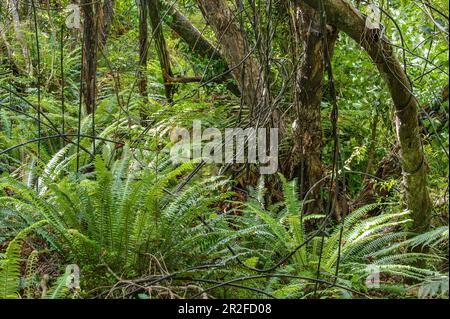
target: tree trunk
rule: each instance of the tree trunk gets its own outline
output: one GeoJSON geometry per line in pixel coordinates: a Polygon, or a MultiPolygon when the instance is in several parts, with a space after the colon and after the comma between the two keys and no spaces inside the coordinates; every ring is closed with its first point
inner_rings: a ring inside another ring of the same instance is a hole
{"type": "Polygon", "coordinates": [[[174,86],[170,83],[170,79],[173,75],[170,63],[170,57],[168,49],[165,40],[163,32],[163,26],[161,18],[160,9],[160,5],[159,0],[147,0],[148,2],[149,15],[152,28],[152,32],[160,63],[165,90],[166,97],[169,102],[173,101],[172,100],[174,86]]]}
{"type": "MultiPolygon", "coordinates": [[[[377,126],[379,119],[379,114],[378,110],[377,110],[375,115],[372,120],[371,127],[371,136],[369,144],[368,157],[368,162],[367,166],[366,171],[367,174],[372,174],[373,162],[376,154],[376,136],[377,126]]],[[[368,176],[370,175],[366,175],[364,179],[366,180],[370,177],[368,176]]]]}
{"type": "Polygon", "coordinates": [[[100,37],[99,46],[103,48],[106,44],[107,38],[107,36],[111,27],[111,24],[113,15],[114,1],[112,0],[104,0],[103,6],[102,6],[100,14],[101,15],[100,24],[100,37]]]}
{"type": "MultiPolygon", "coordinates": [[[[395,121],[398,141],[400,145],[400,153],[405,191],[406,204],[413,220],[412,230],[421,233],[430,228],[431,203],[427,186],[427,177],[426,166],[419,132],[417,107],[418,103],[412,92],[412,88],[407,75],[398,60],[387,38],[371,31],[365,27],[365,20],[361,13],[349,3],[344,0],[322,0],[323,5],[326,13],[327,23],[334,25],[362,45],[376,65],[380,73],[383,77],[388,87],[396,109],[396,117],[395,121]]],[[[320,1],[314,0],[302,0],[316,10],[320,10],[320,1]]]]}
{"type": "Polygon", "coordinates": [[[251,122],[255,121],[257,118],[261,119],[265,119],[267,114],[262,113],[263,106],[267,104],[268,96],[267,90],[264,90],[264,80],[262,75],[259,71],[259,67],[257,61],[252,57],[251,53],[245,52],[245,39],[239,27],[236,23],[234,17],[225,0],[196,0],[199,6],[205,19],[212,28],[220,44],[224,58],[231,69],[232,75],[238,83],[244,103],[249,107],[252,115],[251,122]]]}
{"type": "Polygon", "coordinates": [[[15,65],[13,55],[13,51],[7,37],[7,34],[3,31],[7,29],[6,28],[2,22],[0,20],[0,39],[3,41],[4,47],[6,51],[6,55],[8,60],[8,64],[13,65],[15,65]]]}
{"type": "Polygon", "coordinates": [[[81,0],[81,6],[84,17],[83,34],[83,99],[86,106],[86,110],[88,114],[92,114],[95,110],[96,98],[97,93],[96,78],[97,66],[98,50],[106,44],[107,35],[112,17],[114,1],[112,0],[105,0],[102,6],[100,1],[95,2],[88,0],[81,0]]]}
{"type": "MultiPolygon", "coordinates": [[[[296,79],[294,89],[294,103],[297,114],[296,124],[294,128],[294,144],[292,153],[294,158],[289,177],[299,177],[300,193],[302,199],[313,185],[322,178],[323,170],[321,159],[321,151],[323,146],[321,120],[321,103],[323,92],[324,60],[323,43],[320,31],[320,21],[316,11],[307,6],[293,6],[294,11],[293,16],[296,34],[294,36],[297,48],[302,48],[302,58],[300,67],[296,70],[296,79]]],[[[308,198],[314,201],[308,206],[307,211],[313,210],[314,213],[320,213],[321,208],[320,187],[315,187],[308,198]]]]}
{"type": "Polygon", "coordinates": [[[148,33],[147,18],[148,14],[147,9],[147,5],[144,0],[140,0],[139,3],[139,65],[138,82],[139,92],[142,97],[145,104],[148,102],[147,87],[147,69],[148,37],[148,33]]]}
{"type": "MultiPolygon", "coordinates": [[[[164,6],[164,8],[168,10],[168,14],[170,17],[167,21],[168,26],[180,36],[184,40],[191,50],[201,57],[205,57],[212,60],[216,61],[220,67],[218,72],[224,73],[228,70],[228,66],[225,60],[220,53],[199,31],[186,17],[173,6],[164,6]]],[[[239,88],[232,82],[228,81],[226,85],[228,90],[236,96],[240,96],[239,88]]],[[[227,81],[233,76],[229,73],[226,74],[215,79],[215,82],[227,81]]]]}
{"type": "Polygon", "coordinates": [[[221,59],[226,66],[226,62],[222,58],[220,53],[200,32],[184,15],[173,6],[170,6],[162,4],[168,11],[167,14],[171,17],[167,21],[168,26],[173,30],[188,44],[192,51],[196,53],[202,57],[207,57],[213,59],[221,59]]]}
{"type": "Polygon", "coordinates": [[[83,89],[83,97],[87,113],[89,114],[94,113],[96,93],[96,70],[98,38],[98,24],[99,20],[97,15],[99,6],[97,2],[95,5],[95,9],[93,2],[89,0],[82,0],[82,8],[84,16],[83,35],[83,78],[84,82],[83,89]]]}
{"type": "MultiPolygon", "coordinates": [[[[325,59],[323,49],[324,42],[321,32],[320,18],[316,10],[304,4],[290,2],[290,14],[293,43],[293,62],[296,75],[294,86],[294,103],[296,114],[293,136],[293,146],[289,160],[283,170],[286,176],[290,178],[298,177],[300,185],[300,196],[302,200],[308,192],[308,200],[314,200],[307,206],[306,211],[317,213],[323,212],[320,181],[323,176],[323,170],[321,155],[323,145],[321,121],[321,103],[323,96],[324,63],[325,59]],[[296,66],[299,59],[300,67],[296,66]]],[[[329,50],[332,53],[337,35],[337,31],[328,25],[325,31],[329,50]]]]}
{"type": "Polygon", "coordinates": [[[10,6],[10,11],[12,16],[13,22],[14,32],[19,43],[21,48],[24,59],[27,63],[26,68],[28,74],[31,75],[33,74],[33,67],[28,46],[23,32],[19,14],[18,0],[12,0],[9,2],[10,6]]]}

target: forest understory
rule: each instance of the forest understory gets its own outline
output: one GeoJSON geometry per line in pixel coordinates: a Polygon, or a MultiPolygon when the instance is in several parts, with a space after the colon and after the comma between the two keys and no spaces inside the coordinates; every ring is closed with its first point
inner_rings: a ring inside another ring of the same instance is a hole
{"type": "Polygon", "coordinates": [[[5,0],[0,2],[0,299],[257,299],[449,299],[449,130],[448,87],[449,3],[444,0],[5,0]]]}

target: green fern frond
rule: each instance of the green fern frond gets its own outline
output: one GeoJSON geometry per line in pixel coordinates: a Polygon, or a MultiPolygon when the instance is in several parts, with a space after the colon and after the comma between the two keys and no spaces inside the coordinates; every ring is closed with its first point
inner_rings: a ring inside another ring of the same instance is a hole
{"type": "Polygon", "coordinates": [[[55,282],[48,290],[43,298],[46,299],[61,299],[66,298],[70,294],[70,290],[67,286],[67,282],[70,275],[70,272],[66,271],[65,273],[57,278],[55,282]]]}
{"type": "Polygon", "coordinates": [[[33,230],[40,227],[47,222],[43,220],[38,222],[37,222],[30,226],[19,232],[16,236],[8,245],[6,249],[4,260],[2,260],[0,271],[0,299],[18,298],[18,286],[20,275],[20,255],[22,247],[23,242],[23,238],[29,234],[33,230]]]}
{"type": "Polygon", "coordinates": [[[38,251],[35,250],[31,252],[31,253],[28,257],[26,265],[25,287],[25,295],[27,299],[34,299],[35,285],[36,267],[36,266],[38,259],[38,251]]]}

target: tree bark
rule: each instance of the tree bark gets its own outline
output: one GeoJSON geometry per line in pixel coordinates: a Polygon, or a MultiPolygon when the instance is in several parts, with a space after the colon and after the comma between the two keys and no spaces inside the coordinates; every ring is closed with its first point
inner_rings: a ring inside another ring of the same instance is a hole
{"type": "MultiPolygon", "coordinates": [[[[398,60],[387,38],[376,33],[370,32],[365,26],[365,20],[361,13],[349,3],[344,0],[321,0],[326,13],[327,23],[334,25],[362,45],[378,68],[388,87],[396,109],[396,116],[395,120],[397,136],[400,146],[400,153],[405,192],[406,205],[410,212],[413,220],[412,230],[421,233],[430,228],[431,203],[427,186],[427,175],[425,161],[419,132],[417,107],[418,103],[412,93],[412,88],[407,75],[398,60]]],[[[320,1],[314,0],[301,0],[315,9],[320,10],[320,1]]]]}
{"type": "MultiPolygon", "coordinates": [[[[315,10],[305,5],[293,5],[293,23],[296,33],[294,37],[297,48],[301,48],[302,59],[300,66],[297,70],[294,92],[294,103],[297,113],[296,125],[294,127],[294,146],[292,151],[294,158],[289,177],[299,177],[301,199],[306,192],[318,181],[322,178],[323,170],[321,159],[321,151],[323,146],[321,120],[321,103],[323,92],[324,62],[323,43],[320,31],[320,22],[319,17],[315,10]]],[[[314,201],[308,206],[307,211],[314,210],[314,213],[320,213],[321,208],[320,187],[315,187],[308,198],[314,201]]]]}
{"type": "Polygon", "coordinates": [[[244,102],[250,109],[252,115],[250,120],[253,122],[258,119],[265,119],[267,114],[263,114],[262,110],[263,106],[267,104],[268,96],[268,92],[264,88],[264,80],[262,75],[259,71],[259,67],[257,62],[252,56],[251,52],[245,52],[245,39],[234,17],[225,0],[196,0],[199,6],[205,19],[212,28],[219,42],[224,57],[228,65],[232,69],[231,73],[237,82],[244,102]]]}
{"type": "Polygon", "coordinates": [[[83,97],[87,113],[90,114],[94,112],[96,95],[96,73],[98,46],[98,24],[99,20],[97,16],[99,6],[97,2],[94,7],[92,0],[82,0],[81,4],[84,16],[83,35],[83,78],[84,82],[83,89],[83,97]]]}
{"type": "Polygon", "coordinates": [[[27,64],[26,67],[27,73],[32,76],[33,72],[33,65],[31,59],[29,48],[23,32],[21,23],[19,15],[19,5],[18,0],[12,0],[9,2],[10,6],[10,11],[12,16],[13,22],[14,32],[19,43],[22,51],[23,56],[27,64]]]}
{"type": "Polygon", "coordinates": [[[100,1],[81,0],[81,6],[84,17],[83,34],[83,79],[84,83],[83,88],[83,100],[86,106],[86,110],[88,114],[92,114],[95,109],[97,91],[96,80],[98,50],[106,45],[107,35],[110,27],[113,11],[114,0],[105,0],[102,5],[100,1]]]}
{"type": "Polygon", "coordinates": [[[152,28],[152,32],[160,63],[162,74],[165,90],[166,98],[171,103],[173,94],[174,86],[168,81],[173,75],[170,63],[170,57],[168,49],[165,40],[163,32],[163,25],[161,20],[160,9],[160,5],[159,0],[147,0],[148,2],[149,15],[152,28]]]}
{"type": "MultiPolygon", "coordinates": [[[[6,57],[7,55],[8,62],[10,65],[14,65],[13,51],[9,42],[6,34],[4,31],[6,28],[4,24],[0,20],[0,38],[3,42],[6,52],[6,57]]],[[[1,50],[1,46],[0,48],[1,50]]]]}
{"type": "Polygon", "coordinates": [[[226,63],[223,59],[220,53],[200,32],[184,15],[173,6],[169,6],[162,4],[168,10],[167,14],[172,18],[167,20],[167,25],[173,30],[188,44],[192,51],[202,57],[207,57],[213,59],[220,59],[226,66],[226,63]]]}
{"type": "Polygon", "coordinates": [[[139,3],[139,63],[138,82],[139,92],[143,99],[144,103],[148,102],[147,87],[147,73],[148,39],[148,33],[147,16],[148,18],[147,5],[145,0],[140,0],[139,3]]]}
{"type": "MultiPolygon", "coordinates": [[[[228,66],[225,60],[220,53],[200,32],[184,15],[173,6],[168,6],[161,4],[168,10],[167,13],[170,17],[167,21],[167,25],[181,37],[190,48],[192,52],[196,53],[198,56],[216,61],[220,67],[218,71],[224,73],[228,70],[228,66]]],[[[240,96],[239,88],[233,82],[226,82],[227,89],[236,96],[240,96]]],[[[216,82],[226,81],[232,78],[231,73],[226,73],[226,74],[213,80],[216,82]]]]}
{"type": "Polygon", "coordinates": [[[114,0],[104,0],[103,5],[100,12],[101,16],[100,23],[100,37],[99,46],[103,48],[106,44],[108,34],[111,27],[112,18],[113,16],[114,0]]]}
{"type": "Polygon", "coordinates": [[[319,213],[323,211],[320,183],[316,185],[323,176],[323,167],[321,156],[323,144],[321,120],[321,102],[323,97],[324,71],[325,59],[323,50],[324,42],[322,37],[326,35],[329,55],[333,50],[337,35],[337,30],[328,25],[323,36],[321,32],[320,17],[316,11],[309,6],[302,3],[295,3],[290,1],[288,11],[290,16],[293,47],[293,63],[296,76],[293,89],[294,95],[294,105],[296,113],[295,122],[293,126],[293,146],[283,171],[288,178],[298,177],[300,186],[300,196],[302,200],[308,192],[308,200],[314,200],[308,204],[305,211],[319,213]]]}

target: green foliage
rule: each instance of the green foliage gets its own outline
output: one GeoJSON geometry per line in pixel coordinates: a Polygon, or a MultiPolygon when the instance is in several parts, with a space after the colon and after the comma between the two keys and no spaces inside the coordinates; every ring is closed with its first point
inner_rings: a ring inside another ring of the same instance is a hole
{"type": "Polygon", "coordinates": [[[212,194],[225,185],[226,181],[215,178],[204,181],[197,185],[187,187],[176,196],[167,191],[167,187],[173,185],[182,174],[192,168],[192,163],[186,163],[173,169],[165,163],[134,172],[129,170],[132,165],[130,149],[126,146],[123,151],[122,159],[114,163],[111,170],[107,168],[104,161],[98,156],[95,161],[95,178],[65,178],[58,182],[45,179],[40,193],[8,177],[2,179],[1,186],[17,193],[14,198],[7,196],[2,198],[1,205],[5,208],[16,211],[16,216],[27,216],[31,219],[43,219],[48,222],[51,230],[43,235],[53,247],[77,263],[88,272],[105,271],[105,265],[109,265],[113,271],[127,272],[129,277],[141,272],[148,266],[150,254],[157,255],[175,269],[183,265],[188,260],[196,264],[194,257],[201,261],[202,251],[206,249],[201,236],[200,218],[208,219],[211,212],[210,205],[227,198],[230,193],[212,194]]]}
{"type": "MultiPolygon", "coordinates": [[[[333,289],[339,294],[348,293],[348,289],[365,290],[365,278],[370,274],[373,267],[379,270],[382,276],[391,275],[423,281],[438,273],[430,269],[415,267],[419,261],[438,261],[440,257],[428,254],[403,251],[394,252],[395,248],[411,246],[438,240],[436,236],[442,236],[444,229],[412,237],[410,233],[402,231],[402,225],[409,221],[407,212],[395,212],[395,207],[390,204],[370,204],[360,207],[346,216],[343,224],[332,225],[326,215],[302,215],[302,204],[298,198],[295,180],[289,182],[281,176],[283,186],[284,202],[283,207],[277,204],[265,208],[265,204],[259,200],[261,196],[257,192],[250,195],[251,199],[244,204],[242,215],[233,219],[239,226],[236,235],[240,237],[234,249],[247,258],[247,262],[266,270],[274,265],[284,256],[296,250],[292,257],[278,270],[282,273],[315,278],[320,260],[321,279],[343,285],[342,289],[338,287],[332,289],[324,287],[320,294],[333,294],[333,289]],[[383,213],[373,216],[368,216],[375,208],[383,208],[383,213]],[[339,263],[339,276],[335,279],[335,271],[339,263]],[[312,220],[318,223],[317,229],[311,224],[312,220]],[[329,225],[324,228],[327,219],[329,225]]],[[[294,280],[287,284],[273,280],[270,284],[270,291],[279,297],[307,296],[315,282],[294,280]]],[[[390,283],[386,281],[380,289],[388,291],[390,283]]]]}
{"type": "Polygon", "coordinates": [[[423,282],[420,285],[418,289],[418,298],[424,299],[427,298],[448,298],[449,290],[449,277],[442,275],[428,278],[423,282]]]}
{"type": "Polygon", "coordinates": [[[66,271],[63,275],[59,276],[55,281],[55,282],[45,294],[45,295],[41,297],[44,299],[60,299],[67,298],[71,293],[70,289],[67,286],[67,280],[70,274],[70,272],[66,271]]]}
{"type": "Polygon", "coordinates": [[[0,274],[0,299],[9,298],[18,298],[18,291],[20,275],[20,256],[23,242],[23,238],[36,228],[40,227],[47,222],[43,220],[35,223],[19,232],[9,243],[6,249],[4,257],[1,261],[0,274]]]}
{"type": "MultiPolygon", "coordinates": [[[[59,33],[68,13],[63,10],[72,1],[62,0],[55,11],[42,2],[37,12],[40,59],[39,74],[34,29],[27,23],[31,7],[20,1],[19,14],[25,45],[15,31],[9,1],[0,3],[0,153],[0,255],[0,298],[30,298],[123,297],[118,294],[108,294],[110,287],[130,279],[182,274],[193,280],[164,280],[144,293],[144,288],[132,296],[142,298],[176,297],[187,298],[217,283],[255,275],[253,268],[274,270],[256,273],[268,276],[241,282],[256,290],[224,286],[204,293],[216,297],[255,298],[269,294],[278,298],[350,298],[355,297],[448,298],[448,201],[448,99],[443,102],[442,91],[448,81],[448,1],[438,0],[432,2],[395,0],[378,2],[384,11],[381,17],[382,33],[388,38],[408,76],[419,107],[420,132],[427,166],[430,195],[434,208],[430,231],[420,234],[408,233],[409,215],[404,209],[401,193],[402,179],[385,168],[384,158],[394,158],[400,166],[393,107],[390,93],[374,63],[355,41],[341,31],[331,53],[333,73],[339,112],[337,123],[340,157],[345,175],[345,200],[351,209],[341,224],[325,211],[309,215],[305,208],[309,201],[299,201],[296,179],[289,181],[281,175],[257,178],[252,166],[219,176],[217,164],[207,164],[187,180],[196,163],[174,166],[167,155],[171,146],[170,131],[179,125],[191,131],[193,120],[201,120],[203,127],[227,128],[253,126],[249,119],[254,112],[244,101],[227,90],[227,82],[208,82],[225,71],[223,61],[200,56],[170,28],[172,17],[164,11],[173,4],[219,50],[222,42],[205,22],[195,0],[185,0],[174,4],[164,1],[162,30],[170,55],[170,63],[175,77],[202,76],[202,83],[175,83],[173,101],[167,100],[157,49],[149,33],[148,61],[146,67],[147,97],[142,96],[138,86],[139,38],[139,15],[135,0],[114,1],[114,12],[106,42],[99,50],[96,65],[96,114],[87,114],[81,91],[82,47],[80,30],[66,28],[59,33]],[[82,270],[81,291],[70,291],[65,284],[69,274],[61,272],[62,265],[77,263],[82,270]],[[364,281],[374,268],[382,272],[380,288],[368,289],[364,281]],[[22,243],[32,230],[31,254],[22,257],[22,243]],[[42,268],[49,268],[42,256],[58,258],[50,274],[42,274],[42,268]],[[49,289],[42,295],[40,279],[48,279],[49,289]],[[322,282],[315,284],[318,268],[322,282]],[[24,57],[24,48],[29,50],[30,58],[24,57]],[[65,140],[59,136],[64,125],[65,140]],[[42,140],[38,143],[38,122],[42,140]],[[37,115],[38,100],[42,114],[37,115]],[[292,256],[277,264],[293,251],[292,256]]],[[[305,56],[293,35],[290,16],[297,14],[282,1],[244,3],[243,12],[235,21],[245,32],[245,47],[250,56],[260,61],[267,87],[267,108],[271,108],[273,124],[280,128],[279,155],[280,171],[287,173],[292,155],[301,157],[305,150],[294,148],[298,141],[292,125],[298,118],[298,71],[305,56]]],[[[321,121],[320,158],[324,177],[333,171],[334,139],[331,120],[332,98],[327,85],[328,75],[324,73],[320,111],[321,121]]],[[[352,1],[363,14],[367,12],[367,2],[352,1]]],[[[326,188],[319,184],[324,199],[331,197],[326,188]]],[[[302,180],[302,167],[291,174],[302,180]]],[[[242,69],[236,66],[230,70],[233,77],[242,69]]],[[[240,78],[226,80],[238,83],[240,78]]]]}
{"type": "Polygon", "coordinates": [[[26,263],[25,284],[25,295],[27,299],[32,299],[36,296],[34,294],[35,292],[35,284],[36,270],[38,259],[38,251],[34,250],[33,250],[30,255],[29,255],[26,263]]]}

